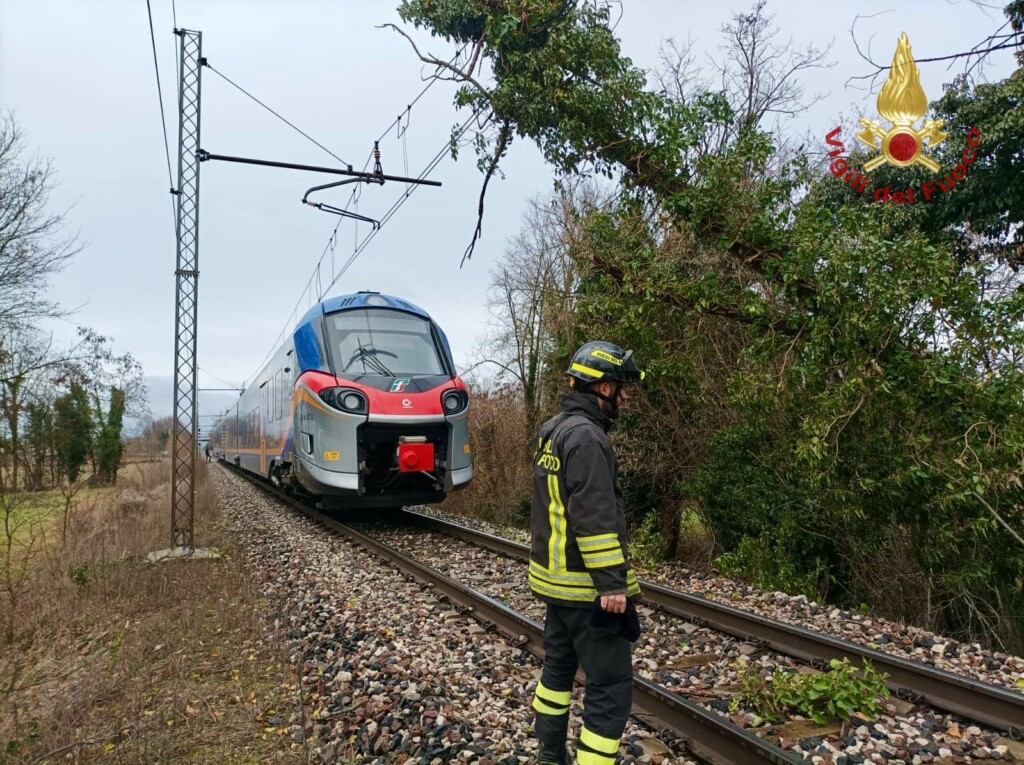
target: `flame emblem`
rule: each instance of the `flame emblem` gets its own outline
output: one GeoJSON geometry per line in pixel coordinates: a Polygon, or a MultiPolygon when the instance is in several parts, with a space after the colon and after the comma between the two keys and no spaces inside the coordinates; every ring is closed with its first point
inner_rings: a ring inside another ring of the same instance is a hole
{"type": "Polygon", "coordinates": [[[914,62],[908,37],[904,31],[900,36],[888,79],[882,87],[877,100],[878,112],[892,125],[887,130],[876,120],[861,118],[858,123],[865,129],[855,136],[872,149],[881,149],[881,154],[864,163],[863,170],[869,172],[885,162],[901,168],[920,163],[933,172],[939,172],[940,164],[923,154],[926,140],[929,149],[938,145],[949,135],[942,131],[943,120],[927,119],[919,130],[912,126],[927,113],[927,98],[920,84],[919,71],[914,62]]]}

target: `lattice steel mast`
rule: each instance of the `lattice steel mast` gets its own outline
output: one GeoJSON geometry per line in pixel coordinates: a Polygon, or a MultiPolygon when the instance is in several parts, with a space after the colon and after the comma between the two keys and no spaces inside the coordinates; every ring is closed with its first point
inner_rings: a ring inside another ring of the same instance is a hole
{"type": "Polygon", "coordinates": [[[172,520],[171,547],[193,548],[196,440],[197,337],[199,185],[200,95],[202,60],[201,49],[202,32],[176,29],[175,33],[179,38],[179,148],[178,171],[177,205],[176,237],[177,241],[174,388],[174,404],[171,509],[172,520]]]}

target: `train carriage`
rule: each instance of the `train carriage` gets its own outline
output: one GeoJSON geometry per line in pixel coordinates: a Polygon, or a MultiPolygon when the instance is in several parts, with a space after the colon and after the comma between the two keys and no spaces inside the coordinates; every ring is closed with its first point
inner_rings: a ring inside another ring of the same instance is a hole
{"type": "Polygon", "coordinates": [[[371,291],[327,299],[310,309],[234,406],[214,427],[208,445],[214,456],[280,485],[318,496],[321,506],[339,508],[381,508],[440,501],[448,492],[467,486],[473,475],[468,429],[469,394],[456,373],[446,335],[423,309],[398,298],[371,291]]]}

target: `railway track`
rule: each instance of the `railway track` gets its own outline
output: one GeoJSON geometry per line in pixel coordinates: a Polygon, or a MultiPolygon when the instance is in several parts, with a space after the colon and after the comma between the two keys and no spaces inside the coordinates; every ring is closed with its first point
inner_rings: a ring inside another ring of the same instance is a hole
{"type": "MultiPolygon", "coordinates": [[[[718,715],[678,695],[665,690],[646,680],[635,677],[633,691],[633,716],[648,726],[671,731],[679,737],[694,756],[706,762],[724,765],[747,765],[751,763],[770,763],[774,765],[795,765],[803,760],[734,725],[718,715]]],[[[300,500],[265,483],[252,480],[249,475],[232,467],[234,472],[250,481],[261,490],[375,554],[404,573],[426,584],[458,607],[461,613],[476,619],[511,643],[529,651],[539,657],[543,657],[543,625],[509,608],[503,604],[429,567],[348,525],[305,504],[300,500]]]]}
{"type": "MultiPolygon", "coordinates": [[[[773,650],[800,660],[818,668],[826,667],[830,659],[849,659],[853,664],[869,660],[875,668],[889,674],[888,685],[897,697],[915,703],[924,703],[1004,731],[1017,740],[1024,739],[1024,696],[1019,694],[855,643],[774,620],[689,593],[685,593],[640,580],[646,605],[686,619],[698,626],[705,626],[753,643],[762,643],[773,650]]],[[[525,562],[529,554],[528,546],[454,523],[407,511],[420,526],[525,562]]]]}
{"type": "MultiPolygon", "coordinates": [[[[853,643],[772,620],[696,596],[675,591],[652,583],[642,583],[648,606],[766,647],[817,666],[833,658],[868,659],[878,668],[890,674],[890,685],[901,698],[931,705],[1004,730],[1014,739],[1024,734],[1024,696],[853,643]]],[[[668,730],[679,736],[696,757],[714,763],[795,763],[803,760],[738,727],[717,714],[638,676],[634,682],[634,717],[652,727],[668,730]]],[[[498,601],[431,568],[409,556],[265,484],[254,481],[264,491],[384,559],[404,573],[423,582],[453,603],[460,612],[476,619],[512,643],[543,657],[542,625],[498,601]]],[[[474,546],[521,561],[529,555],[527,546],[457,524],[408,511],[402,516],[427,530],[459,538],[474,546]]]]}

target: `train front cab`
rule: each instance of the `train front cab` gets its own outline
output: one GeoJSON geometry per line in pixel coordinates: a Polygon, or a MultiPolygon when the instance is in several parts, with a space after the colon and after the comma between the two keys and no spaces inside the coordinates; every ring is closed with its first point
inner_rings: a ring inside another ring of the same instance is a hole
{"type": "Polygon", "coordinates": [[[464,385],[456,375],[446,337],[425,313],[365,305],[327,313],[321,322],[312,322],[296,331],[295,346],[304,370],[296,382],[293,454],[293,474],[308,492],[319,495],[323,505],[346,508],[391,507],[440,501],[449,492],[467,485],[473,476],[468,429],[469,397],[464,385]]]}

